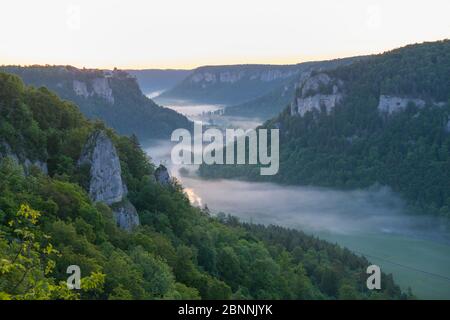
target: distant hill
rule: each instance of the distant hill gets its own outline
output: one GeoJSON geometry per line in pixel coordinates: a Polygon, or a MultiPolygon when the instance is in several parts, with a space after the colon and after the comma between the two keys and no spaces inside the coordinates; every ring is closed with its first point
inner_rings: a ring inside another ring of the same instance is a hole
{"type": "Polygon", "coordinates": [[[311,185],[348,189],[363,188],[376,184],[387,185],[404,197],[413,207],[425,212],[450,217],[450,40],[406,46],[328,71],[314,72],[298,86],[292,103],[276,117],[264,124],[265,128],[280,128],[280,170],[276,176],[259,176],[259,169],[254,166],[200,166],[200,174],[209,177],[245,178],[253,180],[270,181],[292,184],[311,185]]]}
{"type": "Polygon", "coordinates": [[[139,85],[144,94],[149,95],[155,96],[162,92],[170,89],[183,80],[192,73],[192,70],[170,69],[155,69],[131,70],[124,70],[131,75],[136,77],[139,85]]]}
{"type": "Polygon", "coordinates": [[[123,71],[108,71],[93,69],[79,69],[69,66],[31,66],[27,67],[11,66],[2,66],[0,71],[19,75],[27,85],[38,87],[44,86],[55,92],[62,98],[74,102],[87,117],[93,119],[101,119],[121,134],[129,135],[136,134],[141,140],[168,137],[175,128],[191,128],[191,122],[185,117],[172,110],[159,106],[142,93],[135,78],[123,71]]]}
{"type": "Polygon", "coordinates": [[[196,69],[185,79],[173,88],[161,94],[159,98],[164,99],[169,99],[182,100],[201,103],[210,103],[225,104],[229,105],[242,103],[259,97],[289,82],[300,73],[303,67],[298,65],[231,65],[227,66],[204,66],[196,69]]]}
{"type": "Polygon", "coordinates": [[[340,66],[349,64],[355,61],[366,58],[361,56],[362,57],[356,57],[324,61],[302,63],[297,65],[300,72],[289,81],[282,84],[264,95],[249,101],[228,107],[224,110],[224,114],[231,116],[251,117],[264,119],[268,119],[274,117],[292,101],[294,97],[296,89],[301,82],[303,78],[307,77],[312,71],[320,71],[332,69],[340,66]]]}

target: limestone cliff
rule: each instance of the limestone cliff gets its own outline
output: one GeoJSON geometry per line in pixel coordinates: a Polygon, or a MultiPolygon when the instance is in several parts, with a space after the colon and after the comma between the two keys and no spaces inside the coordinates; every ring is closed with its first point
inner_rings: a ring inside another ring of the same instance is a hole
{"type": "Polygon", "coordinates": [[[115,148],[108,136],[102,131],[95,131],[90,137],[85,145],[79,160],[79,165],[88,164],[90,167],[90,178],[89,195],[93,201],[97,201],[109,204],[121,201],[126,194],[126,189],[122,181],[120,162],[115,148]]]}
{"type": "Polygon", "coordinates": [[[291,104],[291,115],[298,115],[303,116],[306,112],[315,110],[320,111],[323,106],[328,114],[342,99],[343,95],[341,89],[342,85],[342,81],[330,78],[331,77],[324,73],[320,73],[315,75],[304,77],[299,84],[299,88],[297,96],[291,104]]]}
{"type": "Polygon", "coordinates": [[[223,83],[234,83],[246,78],[253,80],[257,80],[261,81],[266,82],[274,81],[280,79],[285,79],[293,76],[294,75],[298,74],[299,70],[283,70],[277,69],[275,65],[273,69],[253,71],[244,70],[220,71],[215,72],[210,70],[206,71],[200,71],[195,73],[187,79],[189,82],[196,83],[214,83],[218,82],[223,83]]]}
{"type": "Polygon", "coordinates": [[[302,66],[298,65],[228,65],[226,66],[206,66],[200,67],[192,71],[192,74],[172,88],[162,93],[158,98],[162,103],[166,99],[178,99],[203,103],[216,103],[229,105],[246,102],[264,95],[281,86],[288,83],[301,72],[302,66]]]}
{"type": "Polygon", "coordinates": [[[73,89],[76,95],[84,97],[84,98],[88,98],[93,96],[97,96],[102,98],[106,100],[109,104],[114,104],[114,98],[112,90],[109,83],[109,77],[100,77],[98,78],[94,78],[86,82],[81,81],[77,80],[73,80],[73,89]]]}
{"type": "Polygon", "coordinates": [[[116,150],[111,140],[104,131],[95,131],[89,138],[82,151],[78,164],[80,165],[88,165],[90,169],[89,195],[92,201],[97,202],[101,202],[112,206],[115,219],[119,227],[125,230],[130,230],[139,224],[139,218],[135,208],[126,198],[127,189],[122,179],[120,161],[116,150]]]}

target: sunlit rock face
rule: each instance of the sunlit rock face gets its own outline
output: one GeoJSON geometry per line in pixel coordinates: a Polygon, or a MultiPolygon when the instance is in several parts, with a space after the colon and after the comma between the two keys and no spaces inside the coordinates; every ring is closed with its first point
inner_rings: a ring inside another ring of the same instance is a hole
{"type": "Polygon", "coordinates": [[[291,104],[291,115],[298,115],[302,116],[307,112],[315,110],[320,111],[323,107],[328,114],[342,99],[343,95],[340,88],[342,85],[341,81],[334,80],[324,73],[320,73],[313,76],[308,76],[299,83],[299,91],[295,99],[291,104]]]}
{"type": "Polygon", "coordinates": [[[171,178],[169,173],[166,167],[162,165],[160,165],[155,171],[154,175],[157,182],[162,185],[169,185],[171,182],[171,178]]]}
{"type": "Polygon", "coordinates": [[[411,103],[419,107],[425,107],[425,101],[421,99],[416,98],[400,97],[396,96],[380,95],[378,107],[378,111],[386,113],[391,114],[395,112],[403,110],[411,103]]]}
{"type": "Polygon", "coordinates": [[[112,90],[109,83],[109,78],[105,77],[103,78],[95,78],[86,82],[77,80],[73,80],[73,89],[76,95],[81,96],[85,98],[88,98],[93,96],[97,96],[104,99],[109,103],[114,104],[114,98],[112,90]]]}
{"type": "Polygon", "coordinates": [[[127,189],[122,180],[120,161],[116,150],[111,140],[104,131],[95,131],[89,138],[83,149],[81,156],[78,163],[80,165],[88,164],[90,168],[89,196],[93,202],[102,202],[112,207],[115,220],[119,227],[125,230],[131,230],[139,224],[139,218],[135,208],[126,198],[127,189]]]}

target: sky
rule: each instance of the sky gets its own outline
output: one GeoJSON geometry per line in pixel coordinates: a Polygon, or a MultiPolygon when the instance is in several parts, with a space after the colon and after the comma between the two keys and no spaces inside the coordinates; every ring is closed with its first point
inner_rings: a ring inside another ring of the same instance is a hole
{"type": "Polygon", "coordinates": [[[429,0],[425,1],[407,0],[316,0],[312,1],[294,0],[130,0],[126,1],[110,0],[14,0],[6,1],[2,0],[0,4],[0,64],[70,64],[78,67],[97,68],[175,68],[188,69],[203,65],[214,65],[252,63],[287,64],[383,52],[406,44],[450,38],[450,0],[429,0]]]}

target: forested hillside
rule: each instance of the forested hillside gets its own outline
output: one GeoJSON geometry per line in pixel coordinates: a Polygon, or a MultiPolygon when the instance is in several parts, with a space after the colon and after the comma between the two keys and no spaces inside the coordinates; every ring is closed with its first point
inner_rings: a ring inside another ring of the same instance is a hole
{"type": "Polygon", "coordinates": [[[245,177],[249,179],[271,181],[293,184],[312,185],[350,189],[367,187],[377,183],[389,186],[403,196],[413,206],[423,212],[450,216],[450,40],[408,46],[372,57],[331,71],[316,73],[298,89],[293,103],[278,116],[266,123],[265,127],[280,128],[280,172],[275,176],[260,176],[258,168],[247,166],[234,167],[228,166],[202,166],[199,173],[211,177],[245,177]]]}
{"type": "Polygon", "coordinates": [[[323,61],[309,62],[298,64],[299,75],[294,76],[289,82],[284,83],[280,86],[261,96],[246,102],[230,106],[224,109],[224,115],[229,116],[238,116],[254,118],[259,118],[265,120],[272,118],[279,114],[294,98],[296,89],[303,78],[314,71],[322,71],[336,68],[338,66],[347,65],[359,60],[367,58],[364,56],[356,57],[323,61]]]}
{"type": "Polygon", "coordinates": [[[0,168],[0,299],[217,299],[240,298],[253,299],[396,299],[405,298],[390,276],[382,275],[382,290],[370,291],[366,288],[366,268],[369,262],[347,250],[296,231],[280,228],[242,224],[234,218],[223,215],[212,217],[207,212],[191,206],[181,187],[175,182],[169,185],[160,185],[153,177],[154,167],[139,146],[137,139],[120,136],[100,122],[92,122],[83,117],[74,104],[62,100],[45,88],[26,87],[18,77],[0,72],[0,140],[2,146],[0,168]],[[140,226],[130,232],[118,228],[109,206],[91,201],[86,190],[86,172],[77,163],[86,141],[94,130],[103,130],[113,142],[119,155],[123,178],[128,188],[128,199],[138,210],[140,226]],[[80,265],[83,279],[81,291],[69,291],[65,284],[68,265],[80,265]],[[48,175],[32,164],[24,173],[23,159],[38,160],[48,164],[48,175]]]}
{"type": "Polygon", "coordinates": [[[106,71],[94,69],[79,69],[68,66],[35,66],[25,67],[8,66],[0,67],[0,71],[16,74],[21,77],[26,84],[38,87],[44,86],[55,92],[62,98],[76,103],[82,113],[89,118],[102,120],[121,134],[127,135],[136,134],[140,139],[159,138],[167,138],[177,128],[191,128],[191,124],[186,117],[172,110],[160,107],[142,93],[135,78],[122,71],[106,71]]]}

